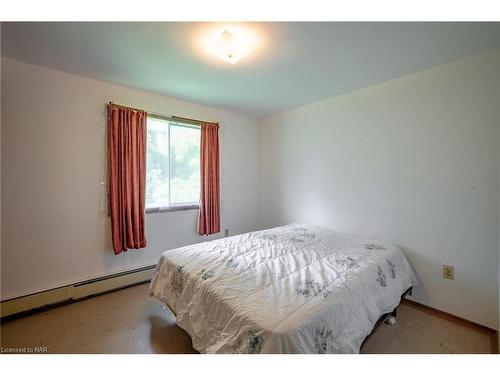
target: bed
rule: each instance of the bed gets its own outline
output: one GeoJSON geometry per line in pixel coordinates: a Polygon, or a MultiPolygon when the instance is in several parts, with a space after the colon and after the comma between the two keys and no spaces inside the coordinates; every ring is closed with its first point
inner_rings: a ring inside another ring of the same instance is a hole
{"type": "Polygon", "coordinates": [[[158,261],[150,286],[151,295],[163,302],[176,314],[177,324],[191,336],[194,349],[202,353],[358,353],[363,342],[383,316],[395,310],[403,294],[417,283],[413,270],[401,250],[395,245],[346,234],[315,226],[300,224],[291,225],[243,234],[166,251],[158,261]]]}

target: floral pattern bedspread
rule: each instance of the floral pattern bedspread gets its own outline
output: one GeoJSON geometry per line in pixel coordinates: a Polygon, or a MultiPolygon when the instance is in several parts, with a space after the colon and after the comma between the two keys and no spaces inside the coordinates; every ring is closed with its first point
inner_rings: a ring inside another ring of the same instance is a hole
{"type": "Polygon", "coordinates": [[[370,333],[379,317],[397,307],[403,292],[416,284],[416,277],[404,254],[397,246],[309,225],[292,224],[286,226],[244,234],[166,251],[159,260],[150,287],[150,294],[168,305],[177,316],[177,324],[191,335],[194,348],[203,353],[358,353],[363,340],[370,333]]]}

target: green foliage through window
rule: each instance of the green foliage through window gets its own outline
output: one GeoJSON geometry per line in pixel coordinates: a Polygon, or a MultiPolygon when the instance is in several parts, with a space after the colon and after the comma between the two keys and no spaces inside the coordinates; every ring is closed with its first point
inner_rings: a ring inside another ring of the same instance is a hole
{"type": "Polygon", "coordinates": [[[200,127],[148,116],[147,129],[147,164],[146,187],[146,208],[166,207],[179,205],[198,204],[200,191],[200,127]]]}

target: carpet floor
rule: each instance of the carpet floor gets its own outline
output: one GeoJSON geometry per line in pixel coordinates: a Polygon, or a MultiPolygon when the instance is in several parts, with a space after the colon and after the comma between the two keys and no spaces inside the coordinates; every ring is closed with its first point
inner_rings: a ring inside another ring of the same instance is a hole
{"type": "MultiPolygon", "coordinates": [[[[3,353],[12,348],[46,348],[47,353],[195,353],[189,335],[175,324],[175,316],[158,301],[148,296],[148,284],[143,284],[40,312],[3,323],[0,327],[0,343],[3,353]]],[[[398,310],[397,324],[391,326],[382,324],[378,330],[367,340],[362,348],[361,353],[490,353],[494,350],[492,336],[479,330],[449,321],[407,305],[402,304],[398,310]]]]}

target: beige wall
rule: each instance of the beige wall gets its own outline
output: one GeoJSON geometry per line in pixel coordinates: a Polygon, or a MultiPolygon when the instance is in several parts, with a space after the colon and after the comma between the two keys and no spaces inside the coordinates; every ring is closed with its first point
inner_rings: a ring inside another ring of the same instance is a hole
{"type": "Polygon", "coordinates": [[[204,240],[195,233],[197,211],[184,211],[147,215],[147,228],[148,246],[145,250],[133,250],[115,257],[111,249],[105,185],[101,184],[106,178],[105,102],[111,101],[161,113],[218,121],[222,124],[221,147],[222,228],[228,228],[232,234],[250,231],[257,227],[258,193],[258,126],[255,120],[229,112],[174,99],[19,62],[9,59],[2,59],[2,183],[3,232],[1,260],[2,300],[59,286],[86,279],[156,263],[162,251],[204,240]]]}
{"type": "Polygon", "coordinates": [[[309,222],[343,231],[378,238],[400,244],[417,273],[420,283],[413,298],[425,304],[494,328],[498,328],[499,274],[499,202],[500,102],[499,87],[500,49],[363,89],[347,94],[264,118],[261,125],[261,220],[268,227],[293,222],[309,222]],[[455,265],[455,281],[441,278],[442,264],[455,265]]]}

